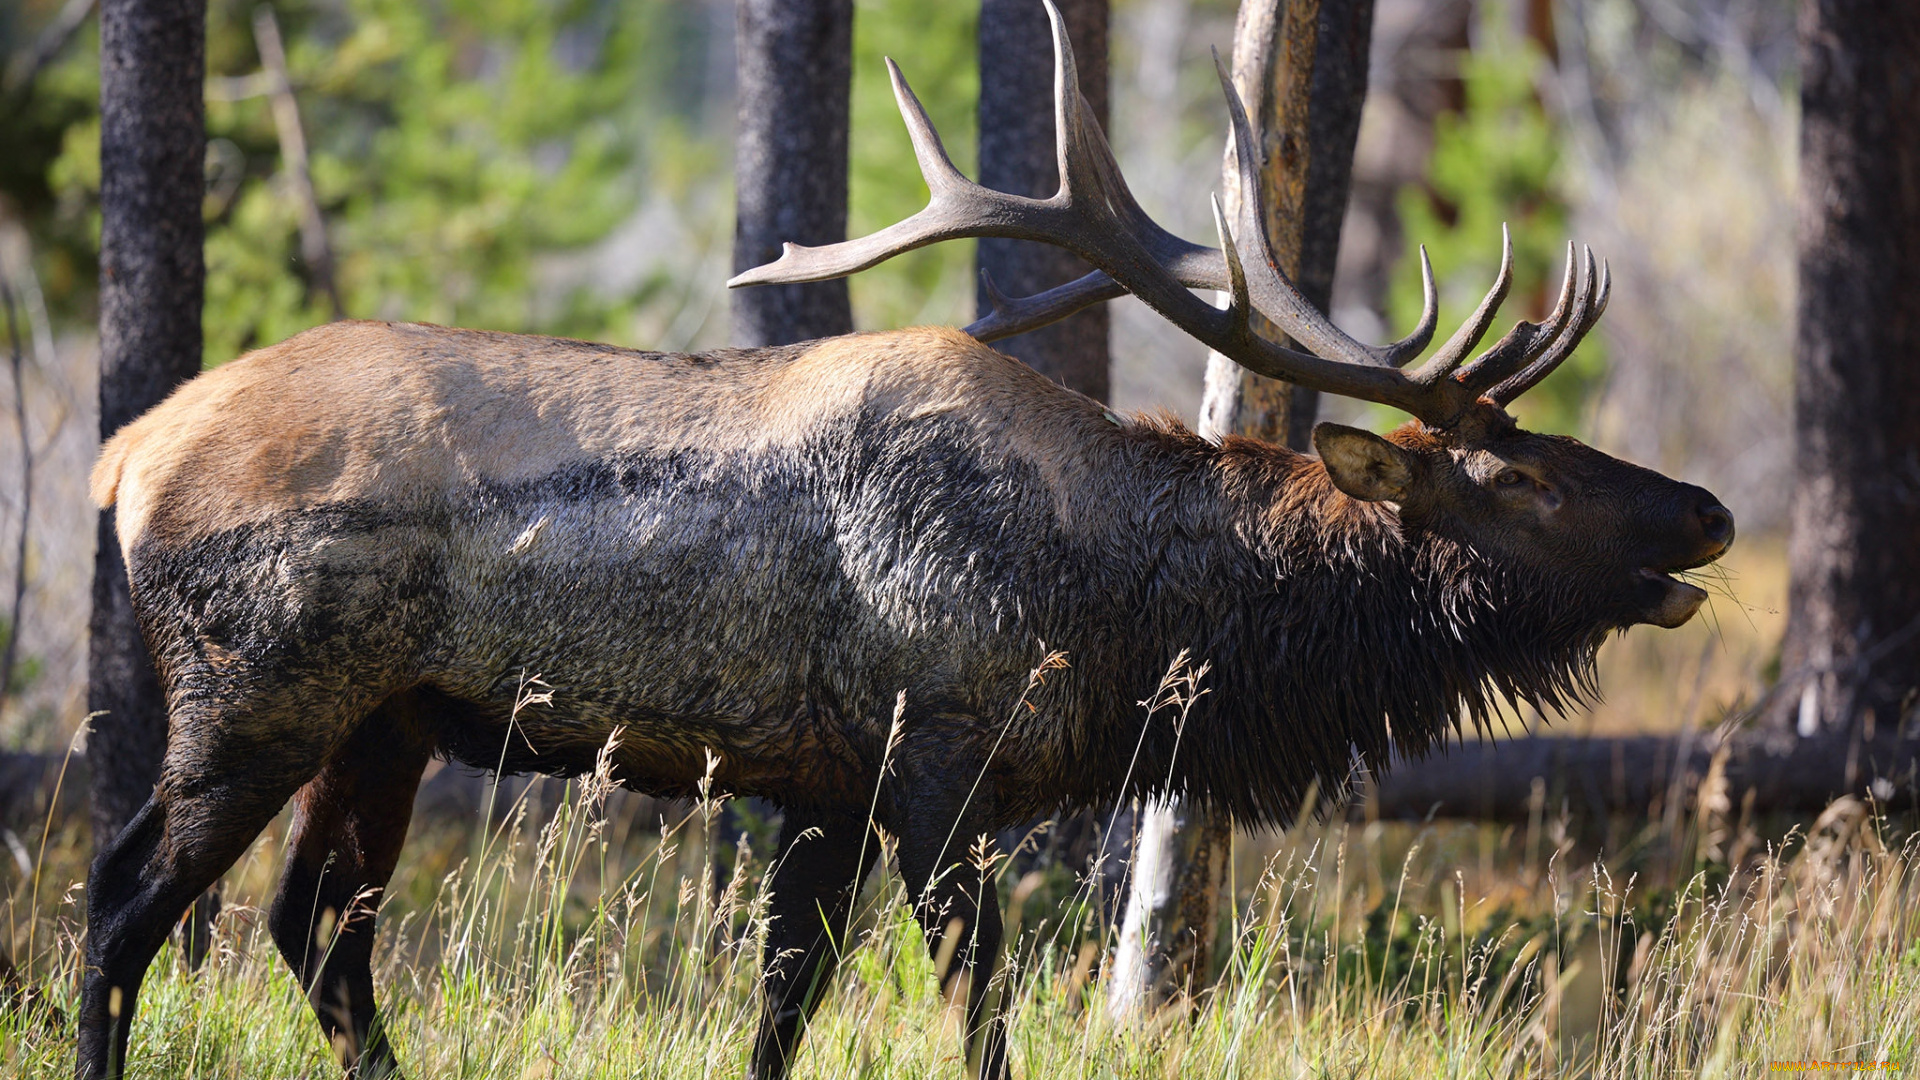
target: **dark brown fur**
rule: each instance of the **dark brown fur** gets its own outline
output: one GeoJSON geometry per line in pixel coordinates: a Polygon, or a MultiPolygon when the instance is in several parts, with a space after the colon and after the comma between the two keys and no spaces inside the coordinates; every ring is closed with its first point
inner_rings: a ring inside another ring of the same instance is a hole
{"type": "Polygon", "coordinates": [[[435,751],[486,769],[580,773],[618,731],[617,777],[656,795],[692,793],[715,753],[721,789],[771,798],[789,812],[781,846],[813,845],[776,877],[767,1013],[754,1057],[757,1074],[780,1075],[833,959],[820,916],[844,917],[874,796],[934,950],[954,919],[978,953],[948,976],[966,997],[985,1073],[1002,1071],[1005,1050],[984,994],[999,925],[961,858],[974,838],[1041,811],[1173,788],[1252,821],[1284,821],[1312,782],[1339,788],[1356,760],[1380,769],[1393,751],[1419,754],[1505,697],[1558,709],[1590,689],[1594,651],[1610,631],[1692,610],[1664,572],[1724,551],[1712,496],[1563,439],[1522,433],[1489,405],[1468,438],[1409,427],[1391,441],[1331,430],[1328,464],[1247,439],[1212,445],[1168,420],[1120,419],[951,330],[862,335],[793,348],[689,358],[430,328],[354,324],[315,331],[199,379],[107,447],[95,491],[119,499],[134,599],[169,695],[172,733],[160,786],[90,877],[89,972],[82,1017],[81,1075],[116,1069],[141,973],[173,919],[297,792],[300,818],[271,925],[344,1059],[372,1072],[394,1067],[371,1006],[371,910],[353,914],[328,953],[314,938],[315,912],[334,925],[392,872],[420,771],[435,751]],[[1181,652],[1212,668],[1184,729],[1139,707],[1181,652]],[[549,684],[554,699],[506,723],[527,677],[549,684]],[[1030,674],[1053,649],[1069,663],[1028,693],[1030,674]],[[883,783],[890,725],[903,693],[902,727],[883,783]]]}

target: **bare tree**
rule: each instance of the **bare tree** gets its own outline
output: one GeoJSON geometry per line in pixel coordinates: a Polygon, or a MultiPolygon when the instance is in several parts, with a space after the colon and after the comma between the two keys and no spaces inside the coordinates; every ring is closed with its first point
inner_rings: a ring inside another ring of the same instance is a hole
{"type": "Polygon", "coordinates": [[[348,317],[335,277],[334,260],[323,215],[311,177],[305,134],[289,71],[279,25],[271,7],[263,5],[254,11],[253,31],[271,101],[272,113],[280,144],[282,164],[300,213],[301,258],[311,289],[327,297],[333,319],[348,317]]]}
{"type": "MultiPolygon", "coordinates": [[[[202,368],[203,251],[205,0],[103,0],[101,7],[101,75],[100,424],[103,439],[154,405],[202,368]]],[[[166,703],[131,607],[127,574],[109,510],[99,515],[90,630],[88,708],[94,715],[87,748],[92,778],[92,825],[96,848],[104,847],[147,801],[159,772],[167,735],[166,703]]],[[[195,933],[190,948],[203,953],[205,933],[195,933]]],[[[207,904],[196,927],[204,930],[207,904]]]]}
{"type": "MultiPolygon", "coordinates": [[[[739,0],[737,5],[738,115],[736,138],[736,229],[733,257],[736,273],[775,260],[784,242],[817,245],[844,240],[847,220],[848,136],[853,0],[739,0]]],[[[739,346],[781,344],[851,332],[852,320],[846,281],[836,280],[732,292],[732,341],[739,346]]]]}
{"type": "MultiPolygon", "coordinates": [[[[1059,181],[1051,110],[1044,105],[1052,99],[1053,58],[1046,15],[1038,0],[982,0],[979,27],[979,172],[982,185],[1015,194],[1040,197],[1052,195],[1059,181]]],[[[1096,305],[1052,325],[996,343],[996,347],[1069,387],[1103,401],[1110,395],[1109,314],[1105,305],[1096,305]]],[[[978,267],[994,287],[1009,295],[1031,295],[1078,278],[1090,269],[1081,259],[1059,248],[1023,241],[991,238],[978,241],[978,267]]],[[[1109,121],[1108,56],[1109,0],[1056,0],[1067,25],[1077,63],[1079,88],[1104,130],[1109,121]]],[[[991,310],[991,298],[983,282],[977,304],[983,317],[991,310]]]]}
{"type": "MultiPolygon", "coordinates": [[[[736,273],[777,258],[784,242],[818,245],[846,239],[853,9],[851,0],[740,0],[737,6],[736,232],[733,255],[736,273]]],[[[853,326],[846,279],[730,292],[733,344],[743,347],[791,343],[852,332],[853,326]]],[[[730,801],[708,829],[710,891],[723,890],[730,859],[747,825],[741,808],[730,801]]],[[[759,799],[750,799],[752,818],[777,818],[777,809],[759,799]]]]}
{"type": "MultiPolygon", "coordinates": [[[[1267,171],[1263,177],[1267,211],[1266,226],[1275,255],[1309,300],[1324,312],[1330,307],[1336,256],[1351,187],[1353,157],[1367,84],[1373,4],[1315,0],[1251,0],[1240,7],[1234,42],[1234,79],[1249,109],[1267,171]]],[[[1317,411],[1318,394],[1257,375],[1217,354],[1210,356],[1201,415],[1201,433],[1213,439],[1230,433],[1259,437],[1305,450],[1317,411]]],[[[1272,325],[1264,325],[1265,336],[1286,340],[1272,325]]],[[[1235,200],[1235,185],[1223,185],[1227,200],[1235,200]]],[[[1235,165],[1230,150],[1224,168],[1230,177],[1235,165]]]]}
{"type": "MultiPolygon", "coordinates": [[[[1329,308],[1340,232],[1347,204],[1360,115],[1366,92],[1373,0],[1325,3],[1320,0],[1245,0],[1238,11],[1233,50],[1233,77],[1258,140],[1267,219],[1264,223],[1276,259],[1310,302],[1324,312],[1329,308]]],[[[1203,985],[1208,980],[1219,894],[1230,855],[1231,831],[1227,820],[1201,806],[1170,799],[1145,808],[1139,831],[1131,888],[1109,1000],[1110,1010],[1123,1016],[1203,985]]],[[[1210,356],[1200,432],[1211,439],[1237,433],[1306,448],[1317,407],[1317,394],[1254,374],[1224,356],[1210,356]]],[[[1224,192],[1236,192],[1234,149],[1228,147],[1224,192]]],[[[1266,337],[1287,340],[1271,324],[1261,327],[1266,337]]],[[[1237,220],[1239,206],[1230,206],[1228,220],[1237,220]]]]}
{"type": "MultiPolygon", "coordinates": [[[[1047,18],[1040,0],[982,0],[978,33],[980,92],[978,110],[980,183],[991,188],[1036,197],[1052,196],[1059,182],[1053,115],[1045,104],[1053,99],[1054,58],[1047,18]]],[[[1080,870],[1092,864],[1103,917],[1117,907],[1133,825],[1132,812],[1109,807],[1072,814],[1045,830],[1038,821],[1008,830],[999,839],[1014,855],[1014,867],[1023,871],[1056,860],[1080,870]]],[[[995,347],[1070,388],[1102,401],[1111,395],[1110,310],[1099,303],[1051,325],[995,342],[995,347]]],[[[1051,245],[998,238],[979,239],[976,260],[981,276],[976,308],[983,319],[993,310],[988,283],[1008,296],[1032,295],[1087,274],[1091,267],[1072,253],[1051,245]]],[[[1105,130],[1110,120],[1108,0],[1056,0],[1073,46],[1079,90],[1105,130]]]]}

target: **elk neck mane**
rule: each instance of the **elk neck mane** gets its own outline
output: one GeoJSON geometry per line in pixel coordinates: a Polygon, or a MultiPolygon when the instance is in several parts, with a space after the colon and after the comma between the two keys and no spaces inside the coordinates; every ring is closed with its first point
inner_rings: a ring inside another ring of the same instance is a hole
{"type": "Polygon", "coordinates": [[[1214,446],[1170,421],[1146,418],[1127,425],[1132,438],[1152,444],[1159,522],[1132,522],[1143,544],[1132,572],[1146,578],[1133,656],[1110,655],[1090,677],[1133,689],[1163,671],[1179,650],[1208,667],[1183,729],[1176,704],[1151,715],[1133,700],[1111,703],[1122,720],[1104,727],[1105,796],[1171,788],[1213,803],[1244,821],[1283,822],[1293,817],[1314,781],[1323,795],[1344,791],[1358,762],[1377,773],[1395,756],[1420,756],[1469,725],[1484,730],[1498,721],[1500,702],[1524,702],[1553,714],[1596,697],[1593,660],[1612,626],[1581,605],[1571,589],[1496,561],[1449,536],[1443,523],[1410,522],[1389,505],[1360,502],[1337,491],[1318,460],[1258,441],[1231,437],[1214,446]],[[1190,513],[1164,513],[1170,503],[1186,503],[1190,513]]]}

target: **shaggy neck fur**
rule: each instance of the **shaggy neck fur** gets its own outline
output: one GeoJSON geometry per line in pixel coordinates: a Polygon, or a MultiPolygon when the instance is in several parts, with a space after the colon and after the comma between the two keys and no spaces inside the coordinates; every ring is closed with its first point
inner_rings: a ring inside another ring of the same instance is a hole
{"type": "Polygon", "coordinates": [[[1466,722],[1490,724],[1498,697],[1557,712],[1594,696],[1593,660],[1611,625],[1576,602],[1572,590],[1489,560],[1449,534],[1445,523],[1407,520],[1389,506],[1358,502],[1336,490],[1318,460],[1250,440],[1230,439],[1216,448],[1172,425],[1152,425],[1137,432],[1159,442],[1182,477],[1164,479],[1197,514],[1170,514],[1151,533],[1160,549],[1142,559],[1150,578],[1144,616],[1155,632],[1133,636],[1167,651],[1121,661],[1158,673],[1180,647],[1211,666],[1181,731],[1178,706],[1161,709],[1141,732],[1140,707],[1112,727],[1105,755],[1116,793],[1138,746],[1127,789],[1175,789],[1211,802],[1244,821],[1283,822],[1293,817],[1313,780],[1324,794],[1344,790],[1356,759],[1377,772],[1395,755],[1422,755],[1466,722]]]}

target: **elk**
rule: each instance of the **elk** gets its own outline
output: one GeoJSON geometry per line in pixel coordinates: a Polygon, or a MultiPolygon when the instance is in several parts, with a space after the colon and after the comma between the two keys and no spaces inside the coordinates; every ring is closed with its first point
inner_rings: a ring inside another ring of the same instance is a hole
{"type": "Polygon", "coordinates": [[[313,923],[383,888],[398,858],[420,774],[435,754],[489,770],[582,773],[617,731],[616,777],[663,797],[691,794],[710,768],[717,790],[765,796],[784,808],[752,1076],[781,1077],[837,959],[834,940],[887,829],[930,951],[959,934],[944,989],[964,1012],[970,1059],[984,1077],[1006,1075],[1005,1035],[988,987],[1002,938],[995,896],[965,859],[974,839],[1039,812],[1174,789],[1254,823],[1284,820],[1309,787],[1427,749],[1508,699],[1560,710],[1589,693],[1602,639],[1633,624],[1682,625],[1706,594],[1674,576],[1728,550],[1734,519],[1711,494],[1560,437],[1522,432],[1503,409],[1568,356],[1605,307],[1609,280],[1590,255],[1570,260],[1556,309],[1470,359],[1509,287],[1510,248],[1492,290],[1457,333],[1411,374],[1437,322],[1430,269],[1423,317],[1411,337],[1381,348],[1354,341],[1305,304],[1267,252],[1247,118],[1223,76],[1244,189],[1236,223],[1217,215],[1218,250],[1173,238],[1135,204],[1077,86],[1063,25],[1052,11],[1061,191],[1044,201],[988,191],[961,178],[897,68],[888,66],[932,199],[923,212],[862,240],[785,253],[732,284],[825,279],[950,236],[1012,236],[1070,247],[1099,271],[1050,293],[1000,300],[972,334],[941,328],[853,335],[783,347],[676,356],[547,338],[360,321],[320,327],[201,375],[109,441],[92,478],[95,500],[112,507],[144,636],[169,694],[169,746],[153,797],[91,867],[78,1075],[118,1074],[143,973],[181,911],[230,866],[288,799],[297,811],[269,928],[348,1071],[397,1073],[372,996],[372,914],[313,923]],[[1314,432],[1318,459],[1249,439],[1207,442],[1168,418],[1118,417],[981,344],[1125,290],[1216,350],[1263,374],[1403,409],[1415,419],[1387,437],[1325,423],[1314,432]],[[1212,662],[1212,681],[1178,733],[1135,707],[1181,650],[1212,662]],[[510,717],[524,673],[551,684],[551,706],[510,717]],[[1037,662],[1054,649],[1070,658],[1020,710],[1037,662]],[[1248,328],[1258,310],[1302,348],[1266,342],[1248,328]],[[1217,310],[1189,289],[1224,289],[1231,305],[1217,310]]]}

